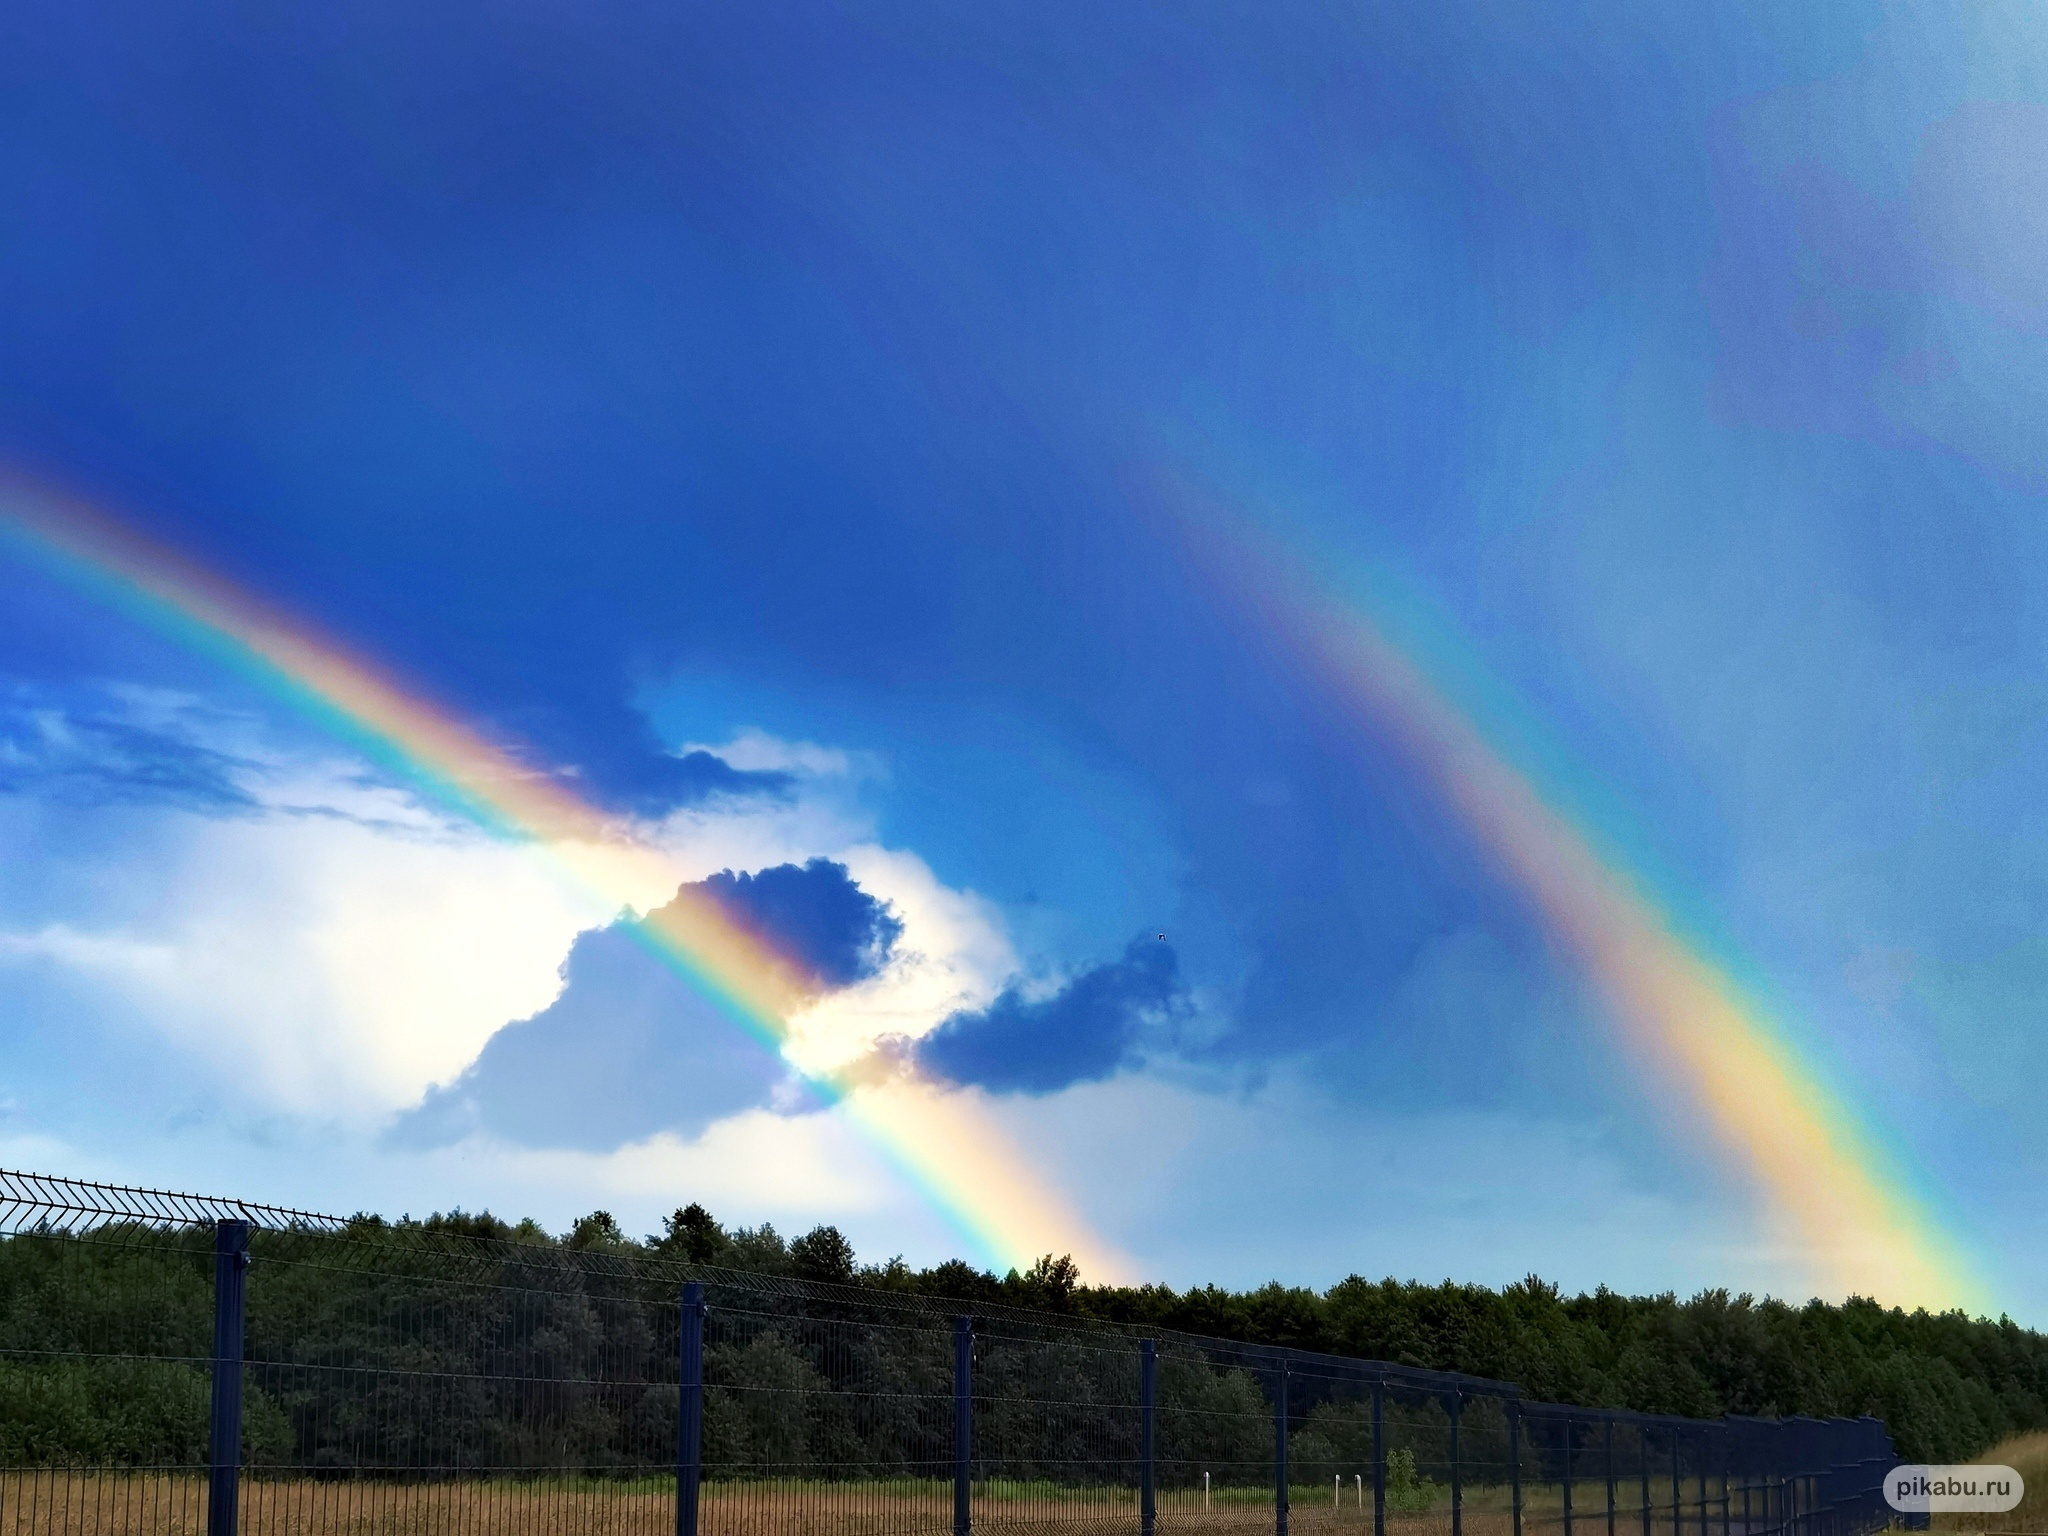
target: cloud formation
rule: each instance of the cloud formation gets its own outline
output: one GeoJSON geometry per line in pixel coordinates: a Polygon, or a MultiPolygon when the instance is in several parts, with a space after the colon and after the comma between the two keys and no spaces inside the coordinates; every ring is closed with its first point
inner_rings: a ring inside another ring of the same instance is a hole
{"type": "Polygon", "coordinates": [[[246,758],[205,743],[194,735],[186,714],[169,701],[133,691],[92,690],[83,696],[63,696],[46,689],[17,687],[0,696],[0,794],[31,794],[84,805],[138,802],[179,805],[220,814],[255,810],[258,803],[243,781],[258,765],[246,758]]]}
{"type": "Polygon", "coordinates": [[[901,919],[853,881],[845,865],[815,856],[803,865],[783,864],[749,874],[724,870],[699,883],[698,888],[713,897],[731,918],[809,974],[817,991],[844,987],[878,972],[904,930],[901,919]]]}
{"type": "MultiPolygon", "coordinates": [[[[440,1146],[479,1132],[517,1146],[609,1150],[665,1131],[692,1139],[720,1120],[797,1095],[778,1052],[745,1032],[656,953],[644,938],[641,920],[625,919],[579,937],[562,969],[563,990],[547,1008],[498,1032],[454,1082],[435,1089],[394,1127],[391,1138],[401,1145],[440,1146]]],[[[710,894],[736,920],[809,974],[821,994],[873,977],[887,964],[904,927],[900,917],[856,882],[843,863],[814,858],[745,874],[724,870],[684,888],[686,894],[710,894]]]]}
{"type": "MultiPolygon", "coordinates": [[[[273,1113],[337,1122],[375,1121],[461,1070],[508,1018],[533,1013],[559,990],[558,966],[576,934],[602,918],[585,893],[567,887],[542,851],[464,828],[404,825],[410,807],[393,795],[389,818],[271,809],[230,817],[128,807],[53,813],[47,802],[25,801],[2,827],[19,857],[5,884],[0,967],[34,967],[62,982],[86,1015],[110,1021],[131,1016],[211,1069],[225,1097],[273,1113]],[[90,848],[118,878],[63,882],[67,861],[90,848]],[[28,895],[37,884],[54,892],[34,918],[28,895]]],[[[14,1021],[17,1040],[61,1023],[32,1016],[14,1021]]],[[[332,799],[371,810],[346,785],[332,799]]]]}
{"type": "Polygon", "coordinates": [[[955,1013],[913,1048],[916,1062],[927,1071],[950,1082],[1004,1092],[1049,1093],[1073,1084],[1108,1078],[1129,1060],[1150,1025],[1169,1024],[1192,1013],[1192,1002],[1181,983],[1175,951],[1163,938],[1134,938],[1120,959],[1084,971],[1050,996],[1034,998],[1022,986],[1010,985],[984,1010],[955,1013]]]}
{"type": "Polygon", "coordinates": [[[789,799],[795,786],[792,774],[779,770],[737,766],[710,751],[694,748],[675,755],[655,754],[646,762],[630,791],[616,795],[635,813],[660,816],[679,807],[697,805],[719,797],[749,797],[780,801],[789,799]]]}

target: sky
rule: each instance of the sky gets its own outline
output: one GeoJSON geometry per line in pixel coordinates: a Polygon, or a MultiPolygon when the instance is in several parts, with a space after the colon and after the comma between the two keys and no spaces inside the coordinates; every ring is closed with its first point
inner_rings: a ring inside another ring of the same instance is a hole
{"type": "Polygon", "coordinates": [[[160,7],[90,0],[0,18],[0,450],[10,507],[84,508],[333,644],[600,817],[655,873],[629,889],[574,879],[533,827],[507,826],[253,669],[18,537],[0,537],[0,1165],[344,1211],[492,1210],[559,1228],[599,1206],[642,1233],[692,1199],[733,1225],[840,1226],[867,1259],[1010,1261],[996,1186],[944,1199],[877,1127],[893,1082],[1047,1190],[1102,1279],[1328,1285],[1348,1275],[1919,1301],[2048,1324],[2048,254],[2048,27],[2025,5],[941,5],[160,7]],[[784,1013],[766,1037],[650,938],[709,904],[779,957],[784,1013]]]}

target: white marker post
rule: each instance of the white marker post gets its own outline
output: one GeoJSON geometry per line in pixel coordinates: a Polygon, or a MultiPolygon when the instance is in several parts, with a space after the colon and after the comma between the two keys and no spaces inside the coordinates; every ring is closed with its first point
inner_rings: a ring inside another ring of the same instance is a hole
{"type": "Polygon", "coordinates": [[[1210,1475],[1209,1471],[1203,1471],[1203,1487],[1204,1509],[1208,1509],[1210,1505],[1210,1475]]]}

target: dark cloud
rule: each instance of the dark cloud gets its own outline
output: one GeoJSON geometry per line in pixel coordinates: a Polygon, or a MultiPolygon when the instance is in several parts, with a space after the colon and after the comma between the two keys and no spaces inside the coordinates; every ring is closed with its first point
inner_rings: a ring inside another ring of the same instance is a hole
{"type": "Polygon", "coordinates": [[[983,1012],[955,1014],[915,1046],[915,1059],[928,1072],[956,1083],[975,1084],[998,1091],[1050,1092],[1076,1082],[1097,1080],[1111,1075],[1129,1056],[1148,1021],[1186,1015],[1190,1005],[1181,984],[1175,952],[1163,939],[1134,939],[1120,960],[1085,971],[1052,997],[1032,1002],[1013,986],[983,1012]]]}
{"type": "MultiPolygon", "coordinates": [[[[502,1029],[458,1080],[434,1091],[393,1129],[392,1140],[403,1145],[443,1145],[478,1130],[523,1145],[610,1149],[666,1129],[689,1138],[720,1118],[770,1104],[788,1074],[776,1052],[710,1003],[695,986],[656,956],[638,922],[623,921],[579,937],[565,966],[563,991],[548,1009],[502,1029]]],[[[685,894],[710,894],[734,917],[809,972],[821,991],[855,982],[884,964],[902,928],[887,906],[860,888],[843,865],[817,858],[802,866],[784,865],[749,874],[726,871],[684,889],[685,894]]]]}
{"type": "Polygon", "coordinates": [[[808,973],[820,991],[848,985],[874,972],[887,958],[903,928],[887,906],[859,888],[844,865],[816,857],[801,867],[787,863],[752,874],[721,871],[693,888],[711,894],[728,915],[808,973]]]}
{"type": "MultiPolygon", "coordinates": [[[[264,806],[250,788],[267,770],[267,764],[204,744],[208,719],[174,704],[153,705],[98,687],[55,689],[20,686],[0,699],[0,794],[33,793],[75,804],[151,803],[176,804],[217,814],[252,811],[264,806]]],[[[737,769],[715,754],[700,750],[678,756],[654,753],[646,778],[633,794],[611,798],[649,816],[719,798],[788,798],[794,786],[789,773],[737,769]]],[[[847,976],[844,958],[835,956],[818,974],[828,981],[847,976]]],[[[267,809],[309,814],[341,814],[330,809],[274,806],[267,809]]],[[[782,897],[783,909],[802,906],[801,893],[782,897]]],[[[816,926],[798,923],[804,933],[816,926]]]]}
{"type": "Polygon", "coordinates": [[[76,803],[173,803],[216,812],[252,810],[257,804],[240,782],[256,765],[200,744],[176,728],[141,724],[122,716],[116,703],[103,700],[83,706],[67,705],[26,693],[0,702],[0,793],[36,793],[76,803]]]}

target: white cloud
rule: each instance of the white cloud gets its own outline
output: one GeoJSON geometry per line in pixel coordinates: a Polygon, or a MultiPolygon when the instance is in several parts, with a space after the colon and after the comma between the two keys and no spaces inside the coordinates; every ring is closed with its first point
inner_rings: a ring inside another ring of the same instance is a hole
{"type": "Polygon", "coordinates": [[[816,1073],[842,1066],[865,1054],[884,1036],[923,1037],[956,1010],[985,1008],[1018,966],[995,907],[977,896],[945,887],[921,860],[909,853],[863,844],[838,851],[836,855],[865,890],[888,903],[904,926],[892,960],[871,978],[829,995],[792,1019],[785,1055],[803,1070],[816,1073]]]}
{"type": "Polygon", "coordinates": [[[783,740],[754,728],[746,728],[724,744],[686,743],[677,750],[682,754],[701,751],[718,756],[734,768],[744,771],[778,771],[819,778],[840,778],[875,775],[880,765],[867,754],[854,754],[809,742],[783,740]]]}
{"type": "MultiPolygon", "coordinates": [[[[960,1251],[960,1240],[840,1114],[754,1110],[715,1123],[693,1142],[666,1133],[607,1152],[517,1147],[482,1135],[425,1152],[384,1145],[379,1128],[472,1063],[499,1028],[542,1010],[560,993],[560,968],[579,932],[613,920],[621,900],[643,910],[668,899],[677,885],[718,872],[834,858],[903,923],[895,953],[878,974],[823,1000],[794,1020],[789,1057],[812,1073],[859,1058],[883,1035],[922,1036],[956,1010],[986,1006],[1019,967],[994,905],[945,885],[915,853],[882,847],[829,749],[757,742],[751,762],[804,763],[793,797],[716,800],[639,827],[644,849],[581,849],[582,880],[543,848],[490,837],[332,751],[279,750],[254,723],[153,694],[129,713],[230,761],[243,801],[229,809],[146,803],[68,805],[66,832],[42,838],[49,869],[91,867],[60,899],[0,872],[0,909],[17,915],[0,937],[0,967],[40,965],[78,990],[117,993],[137,1020],[216,1070],[263,1123],[267,1155],[231,1154],[247,1115],[169,1137],[140,1127],[127,1152],[146,1161],[145,1183],[177,1177],[221,1187],[262,1166],[261,1194],[297,1204],[404,1209],[427,1187],[439,1209],[466,1202],[558,1220],[600,1204],[644,1222],[695,1198],[746,1221],[838,1222],[870,1252],[907,1247],[931,1260],[960,1251]]],[[[13,815],[38,815],[17,796],[13,815]]]]}
{"type": "Polygon", "coordinates": [[[791,801],[755,801],[721,802],[674,811],[660,822],[642,829],[644,837],[672,864],[679,882],[702,879],[722,869],[749,870],[786,862],[800,863],[814,856],[830,856],[871,836],[871,821],[832,802],[800,795],[791,801]]]}
{"type": "Polygon", "coordinates": [[[1018,962],[995,904],[971,893],[950,888],[916,854],[873,842],[871,818],[835,799],[798,794],[792,801],[732,803],[678,810],[647,833],[681,881],[702,879],[722,869],[751,870],[823,856],[844,864],[863,889],[889,905],[904,927],[892,958],[877,974],[828,996],[792,1019],[786,1054],[804,1072],[822,1072],[855,1059],[885,1035],[923,1036],[956,1010],[984,1007],[1018,970],[1018,962]]]}
{"type": "Polygon", "coordinates": [[[757,1109],[715,1123],[690,1142],[667,1132],[606,1152],[520,1148],[478,1137],[430,1154],[436,1160],[481,1165],[495,1185],[518,1188],[544,1206],[610,1201],[623,1210],[662,1212],[693,1199],[759,1219],[825,1219],[839,1214],[869,1212],[898,1199],[893,1182],[858,1136],[840,1117],[822,1113],[788,1116],[757,1109]]]}
{"type": "Polygon", "coordinates": [[[178,834],[155,844],[124,875],[123,886],[145,897],[114,910],[0,937],[0,954],[50,961],[115,989],[160,1031],[258,1090],[272,1107],[314,1117],[371,1118],[418,1100],[428,1086],[460,1072],[497,1028],[546,1006],[560,989],[559,966],[576,933],[610,916],[551,869],[540,850],[445,826],[431,835],[348,819],[273,813],[215,820],[177,813],[178,834]]]}
{"type": "Polygon", "coordinates": [[[145,1024],[216,1066],[264,1109],[319,1119],[365,1122],[418,1099],[429,1085],[461,1071],[495,1030],[548,1004],[560,988],[559,966],[576,933],[612,916],[540,851],[450,820],[348,757],[280,745],[264,721],[167,691],[109,686],[63,702],[93,724],[85,733],[67,731],[63,706],[37,709],[58,719],[40,738],[72,740],[72,778],[104,771],[111,786],[139,791],[63,804],[17,794],[9,811],[22,855],[1,879],[13,930],[0,932],[0,963],[34,963],[122,999],[145,1024]],[[218,805],[151,799],[151,774],[116,773],[199,761],[222,787],[218,805]]]}
{"type": "MultiPolygon", "coordinates": [[[[495,838],[443,814],[349,759],[278,750],[256,721],[161,692],[108,690],[99,711],[221,754],[256,808],[225,816],[166,806],[100,813],[147,818],[147,838],[100,840],[90,898],[52,908],[15,892],[11,906],[41,919],[0,933],[0,963],[39,961],[116,992],[150,1026],[238,1081],[266,1110],[369,1126],[460,1074],[499,1028],[542,1010],[560,993],[560,968],[577,933],[611,920],[622,897],[643,910],[668,899],[677,885],[729,868],[747,870],[822,856],[843,860],[864,887],[891,905],[905,926],[896,957],[879,975],[824,1002],[797,1021],[792,1057],[810,1071],[852,1059],[885,1034],[922,1035],[955,1009],[983,1005],[1017,966],[995,910],[978,898],[946,888],[915,855],[876,846],[870,818],[835,794],[718,802],[679,810],[641,830],[654,856],[623,861],[632,878],[579,881],[541,847],[495,838]]],[[[756,759],[844,767],[843,754],[748,734],[756,759]]]]}

